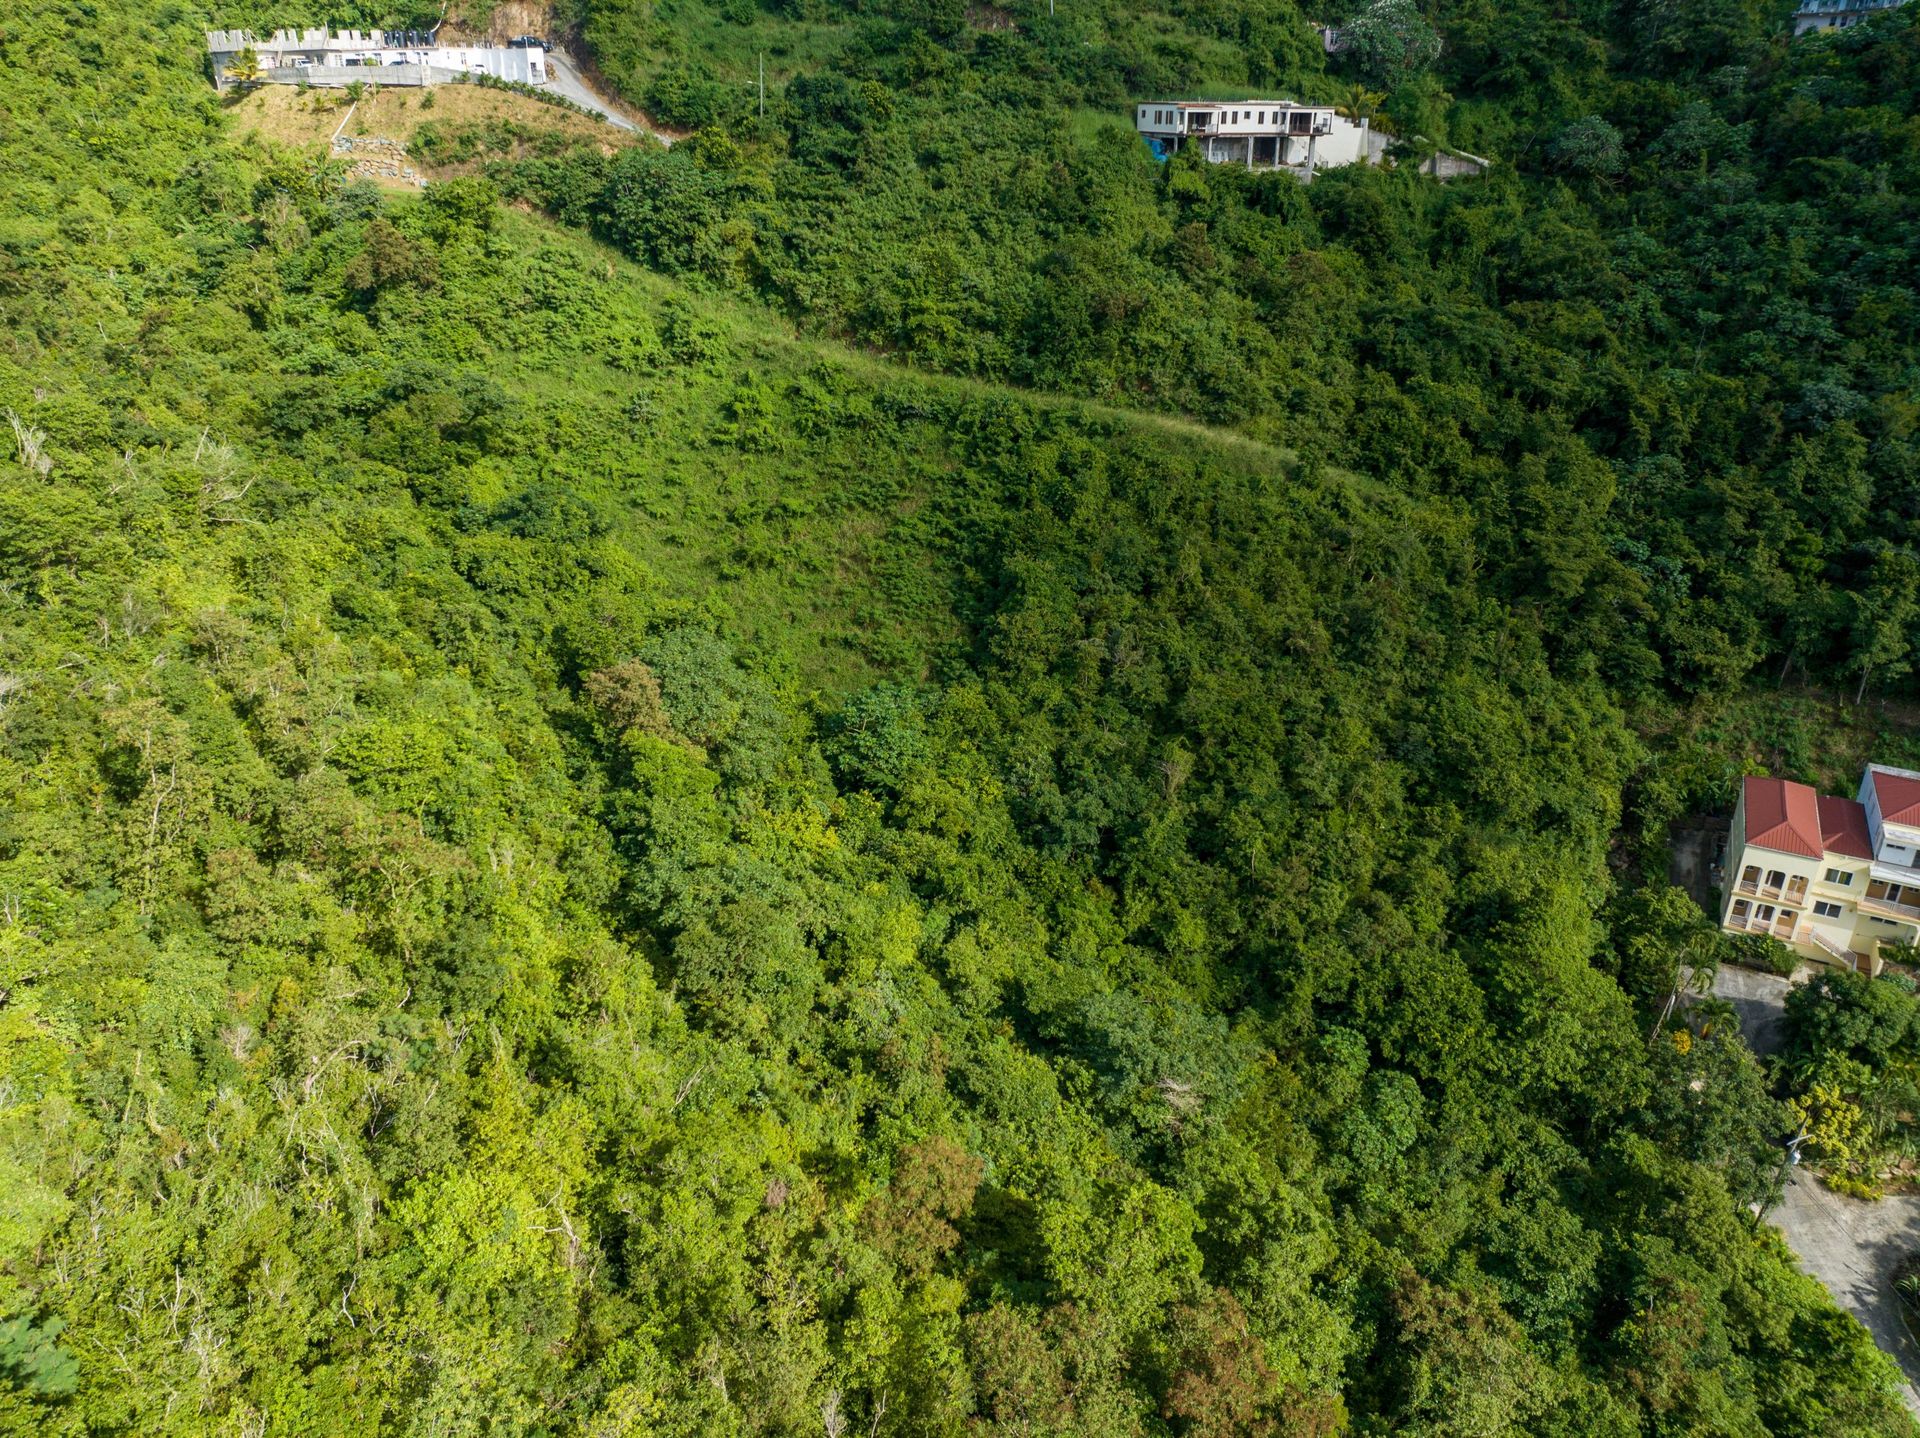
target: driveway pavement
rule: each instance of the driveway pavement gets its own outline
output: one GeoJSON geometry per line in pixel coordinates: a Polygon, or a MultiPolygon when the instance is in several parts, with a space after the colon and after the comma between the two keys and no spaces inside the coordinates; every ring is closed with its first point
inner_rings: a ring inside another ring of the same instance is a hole
{"type": "Polygon", "coordinates": [[[1872,1203],[1846,1197],[1826,1189],[1813,1175],[1797,1170],[1791,1174],[1783,1200],[1767,1215],[1797,1255],[1804,1270],[1827,1287],[1841,1307],[1860,1320],[1882,1350],[1896,1358],[1907,1378],[1899,1393],[1908,1409],[1920,1416],[1920,1347],[1906,1330],[1889,1279],[1890,1271],[1899,1260],[1920,1248],[1920,1198],[1894,1195],[1872,1203]]]}
{"type": "Polygon", "coordinates": [[[1716,971],[1712,990],[1715,996],[1730,1003],[1739,1017],[1742,1035],[1756,1054],[1765,1057],[1777,1052],[1783,1041],[1784,999],[1792,983],[1789,979],[1723,964],[1716,971]]]}
{"type": "Polygon", "coordinates": [[[587,83],[574,63],[562,50],[554,49],[547,56],[548,89],[601,117],[617,128],[631,130],[642,128],[633,121],[615,110],[587,83]]]}
{"type": "MultiPolygon", "coordinates": [[[[1894,1195],[1872,1203],[1846,1197],[1825,1188],[1810,1172],[1793,1169],[1781,1202],[1766,1215],[1788,1242],[1805,1272],[1822,1282],[1843,1309],[1859,1319],[1882,1350],[1895,1358],[1907,1378],[1899,1393],[1909,1410],[1920,1416],[1920,1348],[1906,1329],[1889,1279],[1899,1260],[1920,1248],[1920,1198],[1894,1195]]],[[[1783,1038],[1784,1000],[1791,981],[1771,975],[1722,965],[1717,971],[1712,992],[1737,1010],[1746,1042],[1763,1056],[1777,1051],[1783,1038]]]]}

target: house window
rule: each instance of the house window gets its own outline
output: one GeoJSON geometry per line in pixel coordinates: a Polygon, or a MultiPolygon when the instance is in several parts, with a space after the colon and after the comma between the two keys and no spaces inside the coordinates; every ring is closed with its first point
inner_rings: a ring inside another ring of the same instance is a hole
{"type": "Polygon", "coordinates": [[[1731,911],[1731,917],[1737,921],[1743,921],[1748,917],[1751,906],[1747,900],[1742,899],[1734,901],[1731,911]]]}
{"type": "Polygon", "coordinates": [[[1851,886],[1854,876],[1853,872],[1830,868],[1825,871],[1825,882],[1838,886],[1851,886]]]}
{"type": "Polygon", "coordinates": [[[1778,919],[1781,923],[1791,926],[1797,922],[1798,913],[1783,909],[1779,911],[1778,919]]]}
{"type": "Polygon", "coordinates": [[[1766,879],[1766,886],[1772,888],[1779,888],[1785,886],[1786,876],[1783,871],[1774,870],[1768,872],[1766,879]]]}
{"type": "Polygon", "coordinates": [[[1812,907],[1816,916],[1831,919],[1842,917],[1844,911],[1839,904],[1817,900],[1812,907]]]}
{"type": "Polygon", "coordinates": [[[1741,884],[1751,887],[1757,887],[1760,877],[1760,870],[1758,866],[1750,864],[1744,867],[1741,878],[1741,884]]]}
{"type": "Polygon", "coordinates": [[[1757,922],[1764,924],[1770,924],[1773,920],[1776,911],[1772,905],[1762,904],[1755,906],[1753,913],[1753,919],[1757,922]]]}

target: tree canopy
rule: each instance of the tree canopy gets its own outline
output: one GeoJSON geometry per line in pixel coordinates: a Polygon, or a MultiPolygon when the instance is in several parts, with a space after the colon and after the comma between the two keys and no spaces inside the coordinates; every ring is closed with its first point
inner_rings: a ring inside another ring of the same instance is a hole
{"type": "MultiPolygon", "coordinates": [[[[1663,1009],[1710,926],[1664,886],[1664,824],[1769,746],[1808,770],[1839,762],[1762,683],[1785,667],[1872,691],[1910,683],[1915,11],[1792,48],[1747,12],[1422,12],[1446,43],[1381,103],[1399,130],[1495,151],[1493,175],[1447,189],[1407,168],[1292,178],[1152,162],[1095,109],[1146,90],[1238,82],[1350,93],[1295,11],[923,5],[654,8],[581,0],[570,11],[609,77],[699,136],[672,149],[565,147],[400,196],[347,180],[330,158],[238,143],[203,71],[202,15],[148,0],[102,9],[28,0],[0,23],[0,411],[0,1283],[0,1429],[28,1433],[1888,1435],[1912,1432],[1889,1361],[1751,1216],[1795,1118],[1726,1027],[1663,1009]],[[750,41],[787,36],[763,128],[738,83],[750,41]]],[[[1796,1003],[1795,1054],[1895,1071],[1912,1048],[1911,994],[1839,982],[1796,1003]]]]}

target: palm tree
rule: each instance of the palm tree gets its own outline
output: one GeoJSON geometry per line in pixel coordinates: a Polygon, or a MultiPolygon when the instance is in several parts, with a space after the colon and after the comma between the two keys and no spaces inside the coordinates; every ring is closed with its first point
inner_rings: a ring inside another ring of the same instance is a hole
{"type": "Polygon", "coordinates": [[[240,50],[226,66],[225,73],[228,79],[244,87],[249,87],[260,82],[263,73],[256,50],[250,45],[240,50]]]}
{"type": "Polygon", "coordinates": [[[1363,84],[1356,83],[1351,85],[1336,106],[1338,113],[1357,122],[1371,123],[1377,119],[1379,107],[1386,98],[1385,93],[1368,90],[1363,84]]]}
{"type": "Polygon", "coordinates": [[[1736,1035],[1740,1029],[1740,1017],[1737,1008],[1727,1000],[1718,997],[1696,998],[1685,1011],[1688,1021],[1703,1039],[1719,1028],[1736,1035]]]}

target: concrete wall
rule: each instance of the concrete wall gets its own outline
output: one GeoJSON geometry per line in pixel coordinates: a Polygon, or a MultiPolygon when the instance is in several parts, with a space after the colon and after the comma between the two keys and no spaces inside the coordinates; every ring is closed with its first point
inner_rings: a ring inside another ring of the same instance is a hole
{"type": "MultiPolygon", "coordinates": [[[[547,82],[545,52],[537,48],[424,46],[404,47],[344,45],[337,35],[316,46],[293,44],[252,46],[264,78],[273,83],[296,83],[303,77],[314,85],[341,85],[357,80],[398,85],[436,84],[463,75],[485,75],[511,82],[539,85],[547,82]]],[[[232,82],[228,72],[238,52],[215,49],[212,56],[216,85],[222,88],[232,82]]],[[[209,39],[231,40],[231,32],[212,32],[209,39]]]]}
{"type": "Polygon", "coordinates": [[[1488,167],[1488,162],[1479,157],[1456,151],[1446,150],[1436,150],[1434,154],[1420,166],[1422,172],[1431,174],[1443,179],[1483,174],[1488,167]]]}
{"type": "Polygon", "coordinates": [[[376,83],[384,87],[415,87],[460,82],[469,79],[467,72],[437,67],[408,64],[381,67],[365,66],[357,67],[322,65],[276,68],[262,72],[262,78],[269,83],[296,84],[303,82],[322,88],[342,87],[357,82],[370,85],[376,83]]]}
{"type": "MultiPolygon", "coordinates": [[[[1371,159],[1368,129],[1343,117],[1333,116],[1328,132],[1311,135],[1282,133],[1273,124],[1263,128],[1256,122],[1214,133],[1186,135],[1181,143],[1194,146],[1212,162],[1269,169],[1283,167],[1297,170],[1335,168],[1371,159]],[[1264,153],[1266,141],[1277,141],[1277,160],[1254,157],[1256,140],[1264,153]]],[[[1164,143],[1153,146],[1158,156],[1167,148],[1164,143]]],[[[1146,136],[1150,144],[1162,137],[1146,136]]]]}

